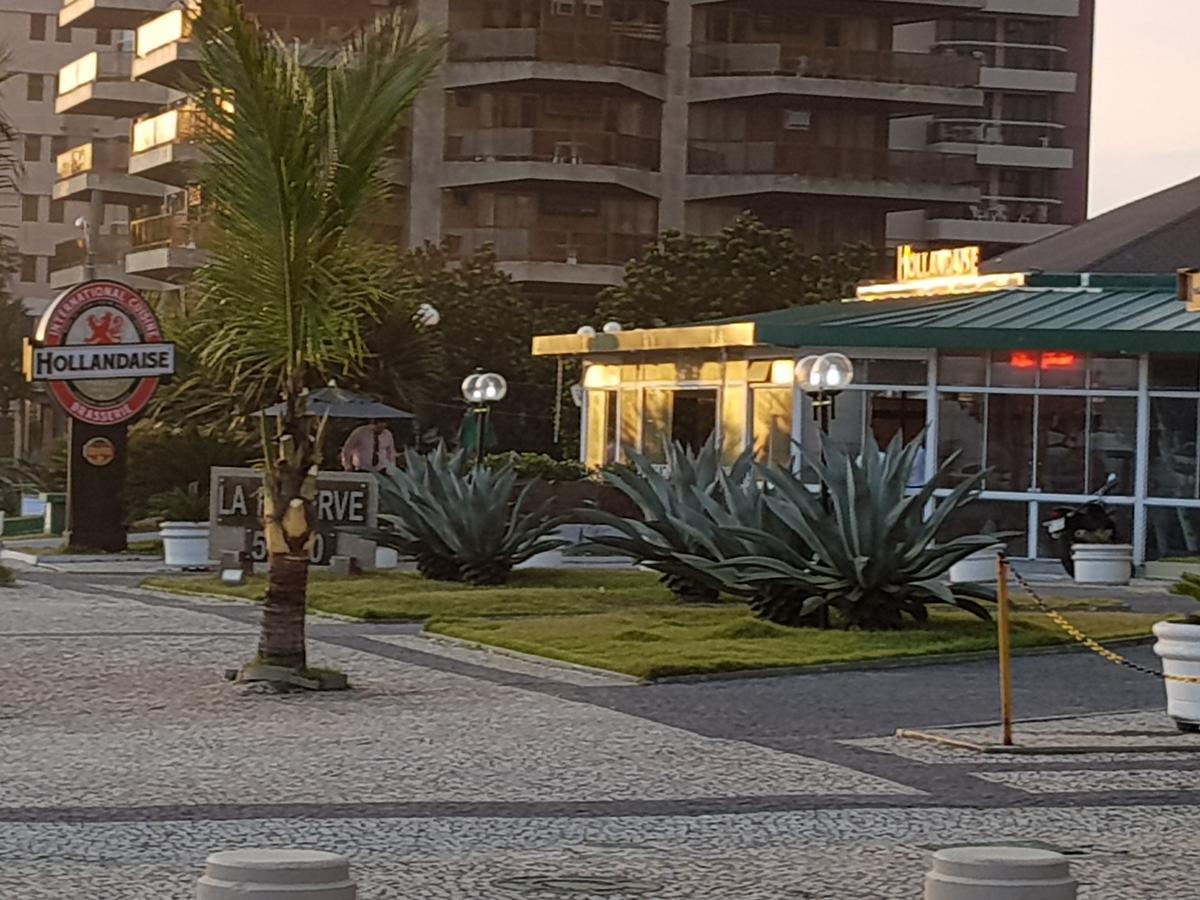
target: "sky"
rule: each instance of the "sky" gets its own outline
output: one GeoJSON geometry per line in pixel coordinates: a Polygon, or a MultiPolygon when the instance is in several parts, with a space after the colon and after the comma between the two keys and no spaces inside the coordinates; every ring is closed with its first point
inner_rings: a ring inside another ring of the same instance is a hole
{"type": "Polygon", "coordinates": [[[1093,100],[1090,214],[1094,215],[1200,174],[1200,114],[1196,108],[1195,87],[1200,81],[1198,27],[1200,23],[1200,0],[1096,0],[1097,11],[1093,100]]]}

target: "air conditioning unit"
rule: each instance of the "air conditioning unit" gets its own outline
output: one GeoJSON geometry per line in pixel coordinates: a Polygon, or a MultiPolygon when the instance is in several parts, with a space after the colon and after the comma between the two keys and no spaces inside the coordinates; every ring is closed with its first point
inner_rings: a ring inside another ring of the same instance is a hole
{"type": "Polygon", "coordinates": [[[787,130],[808,131],[811,127],[811,111],[805,110],[785,110],[784,127],[787,130]]]}

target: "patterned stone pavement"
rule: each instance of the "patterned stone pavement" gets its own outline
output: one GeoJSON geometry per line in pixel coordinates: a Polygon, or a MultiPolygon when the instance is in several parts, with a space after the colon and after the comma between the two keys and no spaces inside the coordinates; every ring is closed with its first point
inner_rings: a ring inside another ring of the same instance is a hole
{"type": "MultiPolygon", "coordinates": [[[[203,860],[213,850],[246,845],[310,845],[351,855],[365,900],[504,900],[508,898],[707,898],[849,900],[918,897],[930,850],[972,842],[1038,842],[1072,853],[1086,900],[1194,897],[1187,861],[1200,851],[1200,790],[1197,753],[996,757],[897,740],[855,717],[857,689],[873,683],[869,672],[652,688],[459,648],[429,647],[405,628],[313,621],[313,661],[343,667],[359,686],[352,694],[268,696],[225,683],[220,671],[252,653],[255,611],[246,605],[163,597],[115,579],[28,574],[20,587],[0,594],[0,898],[136,900],[187,898],[203,860]],[[781,692],[829,705],[831,677],[841,678],[843,715],[836,727],[785,706],[756,707],[753,697],[781,692]]],[[[935,725],[919,677],[954,686],[958,667],[944,666],[876,678],[875,689],[914,726],[935,725]]],[[[1088,721],[1088,732],[1163,729],[1162,715],[1151,711],[1088,721]]]]}

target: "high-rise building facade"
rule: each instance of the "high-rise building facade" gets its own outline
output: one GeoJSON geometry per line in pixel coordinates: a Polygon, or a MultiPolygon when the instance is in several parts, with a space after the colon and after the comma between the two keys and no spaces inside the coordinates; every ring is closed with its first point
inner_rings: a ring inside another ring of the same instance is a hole
{"type": "MultiPolygon", "coordinates": [[[[460,256],[491,243],[504,269],[534,296],[557,300],[585,299],[622,279],[624,263],[663,229],[714,234],[747,209],[772,226],[790,228],[805,251],[822,252],[853,242],[934,246],[978,242],[990,253],[1036,239],[1085,218],[1093,0],[346,0],[246,0],[246,10],[263,24],[299,41],[334,42],[383,9],[407,3],[426,26],[450,33],[445,63],[418,100],[387,169],[396,200],[375,225],[402,248],[438,241],[460,256]]],[[[204,220],[195,184],[203,121],[182,90],[196,72],[197,56],[184,10],[175,0],[0,0],[5,35],[16,35],[17,97],[5,101],[26,137],[27,189],[4,213],[20,234],[22,265],[17,289],[34,311],[57,290],[83,279],[88,261],[76,217],[87,219],[94,271],[154,290],[182,283],[203,260],[204,220]]]]}
{"type": "MultiPolygon", "coordinates": [[[[504,267],[533,293],[554,298],[586,297],[621,279],[623,263],[662,229],[715,233],[745,209],[794,233],[802,247],[815,253],[853,242],[935,245],[974,242],[995,250],[1030,241],[1085,217],[1092,0],[604,0],[411,0],[422,22],[450,33],[446,63],[418,101],[389,171],[397,200],[380,226],[403,247],[443,241],[458,255],[492,243],[504,267]]],[[[167,0],[70,0],[58,11],[58,26],[129,33],[127,44],[95,48],[63,65],[56,81],[55,110],[68,122],[80,116],[134,121],[120,142],[79,151],[54,190],[61,201],[131,208],[127,230],[114,220],[92,225],[96,265],[150,282],[181,282],[202,259],[203,227],[190,185],[196,172],[198,116],[180,91],[196,63],[183,9],[167,0]]],[[[334,41],[392,0],[357,0],[332,6],[308,0],[247,0],[247,10],[264,24],[301,40],[334,41]]],[[[56,288],[76,280],[81,270],[51,258],[47,281],[56,288]]]]}

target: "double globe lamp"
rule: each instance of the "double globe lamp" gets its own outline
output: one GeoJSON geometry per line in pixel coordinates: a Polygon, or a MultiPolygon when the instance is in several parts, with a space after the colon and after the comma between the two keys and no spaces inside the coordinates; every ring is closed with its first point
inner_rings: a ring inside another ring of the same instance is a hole
{"type": "Polygon", "coordinates": [[[504,377],[496,373],[478,371],[464,378],[461,387],[462,396],[474,409],[476,417],[476,466],[481,464],[485,454],[487,418],[491,404],[503,400],[507,393],[507,383],[504,377]]]}

